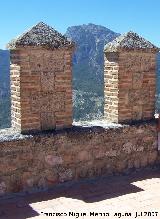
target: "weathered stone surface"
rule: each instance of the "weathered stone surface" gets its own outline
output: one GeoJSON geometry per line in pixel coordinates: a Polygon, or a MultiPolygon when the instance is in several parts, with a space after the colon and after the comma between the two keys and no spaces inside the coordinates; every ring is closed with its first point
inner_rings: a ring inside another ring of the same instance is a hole
{"type": "Polygon", "coordinates": [[[72,87],[71,62],[72,50],[68,49],[49,50],[49,49],[28,46],[30,47],[24,48],[22,47],[17,50],[11,50],[11,79],[12,87],[11,85],[12,119],[12,126],[22,131],[22,132],[37,131],[54,129],[58,129],[66,127],[70,127],[72,124],[72,87]],[[66,62],[65,56],[67,52],[67,59],[71,60],[66,62]],[[24,57],[29,57],[29,59],[24,59],[24,57]],[[15,68],[16,70],[16,76],[15,73],[15,68]],[[70,69],[66,68],[70,67],[70,69]]]}
{"type": "Polygon", "coordinates": [[[41,77],[41,82],[42,90],[47,92],[48,91],[53,91],[54,89],[55,83],[54,79],[55,77],[55,73],[53,72],[48,72],[44,71],[46,72],[42,72],[41,77]]]}
{"type": "Polygon", "coordinates": [[[141,167],[146,167],[148,163],[148,159],[147,155],[143,155],[141,158],[141,159],[140,163],[141,167]]]}
{"type": "Polygon", "coordinates": [[[157,145],[157,132],[155,123],[148,122],[142,124],[129,126],[129,125],[110,125],[96,128],[91,125],[91,127],[75,127],[69,130],[54,131],[46,134],[36,134],[32,136],[24,136],[8,130],[8,137],[7,135],[7,131],[1,131],[0,137],[0,194],[2,195],[11,192],[23,191],[28,191],[34,188],[47,188],[61,182],[87,177],[91,177],[105,174],[120,173],[133,168],[139,168],[144,167],[150,164],[153,165],[158,160],[157,145]],[[4,138],[1,137],[5,134],[4,138]]]}
{"type": "Polygon", "coordinates": [[[104,92],[105,96],[104,115],[108,122],[125,123],[143,120],[152,119],[154,118],[155,108],[156,77],[156,66],[155,62],[156,58],[155,52],[148,50],[139,52],[136,48],[133,50],[126,50],[120,51],[116,57],[114,56],[115,52],[105,52],[105,56],[104,81],[105,85],[104,92]]]}
{"type": "Polygon", "coordinates": [[[153,164],[156,160],[158,155],[157,149],[156,151],[153,151],[148,154],[148,160],[149,164],[153,164]]]}
{"type": "Polygon", "coordinates": [[[13,40],[7,45],[9,49],[14,49],[18,47],[25,46],[43,46],[49,48],[57,48],[68,47],[72,47],[75,45],[70,41],[66,38],[66,37],[59,33],[51,27],[46,24],[42,22],[39,23],[31,28],[31,29],[20,36],[13,40]]]}
{"type": "Polygon", "coordinates": [[[69,181],[73,178],[73,174],[71,169],[67,169],[65,170],[61,171],[63,172],[59,172],[59,181],[62,182],[69,181]]]}
{"type": "Polygon", "coordinates": [[[111,151],[108,151],[104,154],[108,157],[115,157],[120,153],[116,150],[109,150],[111,151]]]}
{"type": "Polygon", "coordinates": [[[124,144],[123,147],[123,151],[128,154],[129,154],[134,151],[134,147],[133,143],[129,142],[128,142],[124,144]]]}
{"type": "Polygon", "coordinates": [[[48,187],[47,184],[46,179],[43,177],[41,177],[38,182],[38,188],[40,189],[44,189],[48,187]]]}
{"type": "Polygon", "coordinates": [[[90,158],[90,153],[87,151],[80,151],[78,154],[78,160],[81,161],[88,161],[90,158]]]}
{"type": "Polygon", "coordinates": [[[41,115],[41,126],[42,130],[50,130],[56,128],[56,119],[52,112],[52,111],[48,112],[42,112],[41,115]]]}
{"type": "Polygon", "coordinates": [[[5,182],[2,181],[0,184],[0,195],[4,195],[6,191],[7,188],[5,182]]]}
{"type": "Polygon", "coordinates": [[[33,188],[34,183],[34,179],[31,172],[25,172],[22,174],[21,181],[23,188],[23,190],[27,191],[29,188],[33,188]]]}
{"type": "Polygon", "coordinates": [[[134,167],[137,169],[140,168],[140,159],[135,159],[134,163],[134,167]]]}
{"type": "Polygon", "coordinates": [[[63,161],[61,157],[59,156],[51,155],[47,155],[45,158],[46,163],[50,165],[51,166],[53,166],[58,165],[63,163],[63,161]]]}
{"type": "Polygon", "coordinates": [[[107,52],[119,51],[121,49],[128,49],[133,50],[135,49],[150,50],[157,52],[159,51],[158,47],[155,46],[150,42],[138,35],[138,34],[131,31],[122,35],[121,35],[115,39],[111,42],[106,45],[104,50],[107,52]]]}

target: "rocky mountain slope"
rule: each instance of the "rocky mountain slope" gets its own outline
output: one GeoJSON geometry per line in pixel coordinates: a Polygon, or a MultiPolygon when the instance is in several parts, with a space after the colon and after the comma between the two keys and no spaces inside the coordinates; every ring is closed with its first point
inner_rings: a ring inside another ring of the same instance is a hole
{"type": "Polygon", "coordinates": [[[95,92],[98,94],[102,95],[103,93],[101,86],[103,82],[103,53],[104,45],[109,42],[116,38],[119,34],[112,31],[105,27],[98,25],[92,24],[84,25],[86,24],[83,25],[70,27],[67,29],[66,36],[73,40],[76,44],[76,48],[75,53],[73,58],[74,68],[74,89],[78,89],[84,91],[91,92],[95,92]]]}
{"type": "Polygon", "coordinates": [[[80,120],[85,120],[102,117],[103,113],[103,70],[104,60],[103,53],[104,45],[111,41],[115,38],[120,35],[105,27],[99,25],[91,24],[84,25],[74,26],[67,28],[66,36],[73,40],[76,44],[76,48],[75,53],[73,59],[73,87],[75,91],[74,94],[74,119],[77,120],[82,119],[80,120]]]}
{"type": "Polygon", "coordinates": [[[9,51],[5,50],[0,50],[0,98],[3,97],[7,96],[9,93],[9,66],[9,51]]]}
{"type": "Polygon", "coordinates": [[[0,128],[7,127],[11,126],[10,125],[10,87],[9,70],[10,61],[9,58],[9,51],[5,50],[0,50],[0,128]]]}

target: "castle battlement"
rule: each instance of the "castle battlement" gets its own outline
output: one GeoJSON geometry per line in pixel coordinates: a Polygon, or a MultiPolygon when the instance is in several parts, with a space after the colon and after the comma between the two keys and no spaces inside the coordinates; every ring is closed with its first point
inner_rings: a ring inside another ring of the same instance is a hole
{"type": "Polygon", "coordinates": [[[130,32],[117,38],[112,42],[105,46],[104,53],[105,61],[104,66],[104,95],[105,99],[104,112],[104,117],[102,121],[96,121],[80,123],[73,123],[72,118],[73,105],[72,104],[72,56],[74,49],[74,43],[70,41],[51,27],[43,23],[38,24],[8,44],[11,55],[11,65],[10,72],[11,76],[12,128],[4,130],[0,130],[0,197],[5,196],[10,193],[22,191],[31,191],[45,189],[52,187],[57,184],[68,181],[97,176],[124,173],[149,166],[159,165],[158,140],[158,133],[156,123],[154,119],[155,107],[156,73],[156,61],[155,56],[159,49],[152,44],[135,33],[130,32]]]}

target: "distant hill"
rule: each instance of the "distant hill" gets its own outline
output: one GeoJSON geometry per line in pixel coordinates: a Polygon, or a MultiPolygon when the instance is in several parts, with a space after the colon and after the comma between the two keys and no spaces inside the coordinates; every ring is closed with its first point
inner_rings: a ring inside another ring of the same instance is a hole
{"type": "Polygon", "coordinates": [[[0,50],[0,97],[4,97],[8,95],[9,93],[10,86],[9,83],[10,85],[9,74],[9,67],[10,63],[9,56],[9,51],[7,50],[0,50]]]}
{"type": "Polygon", "coordinates": [[[10,63],[9,56],[9,51],[5,50],[0,50],[0,128],[9,127],[10,125],[10,85],[9,68],[10,63]]]}
{"type": "Polygon", "coordinates": [[[113,31],[103,26],[92,24],[83,25],[68,27],[66,34],[67,37],[73,40],[76,44],[76,48],[75,53],[73,59],[73,89],[75,90],[74,95],[74,120],[86,120],[95,118],[102,117],[103,113],[103,104],[104,100],[103,95],[103,75],[104,55],[103,51],[104,45],[116,38],[120,34],[113,31]]]}
{"type": "Polygon", "coordinates": [[[66,36],[73,40],[76,44],[76,49],[73,60],[74,66],[74,85],[73,83],[74,89],[80,90],[88,92],[94,92],[98,94],[99,95],[103,95],[103,91],[102,87],[103,81],[103,66],[104,62],[103,53],[104,45],[120,35],[119,33],[116,33],[109,29],[103,26],[92,24],[86,24],[88,25],[83,24],[85,25],[74,26],[70,27],[67,29],[66,36]]]}

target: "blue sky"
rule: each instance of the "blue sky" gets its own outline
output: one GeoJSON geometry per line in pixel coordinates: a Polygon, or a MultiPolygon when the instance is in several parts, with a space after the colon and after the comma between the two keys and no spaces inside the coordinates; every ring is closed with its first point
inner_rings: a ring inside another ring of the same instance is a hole
{"type": "Polygon", "coordinates": [[[0,2],[0,48],[5,48],[6,43],[16,36],[24,32],[24,31],[40,21],[42,21],[52,26],[60,32],[65,34],[66,28],[70,26],[91,23],[99,24],[107,27],[111,29],[116,32],[123,33],[132,30],[138,33],[158,46],[160,46],[160,0],[5,0],[0,2]]]}

